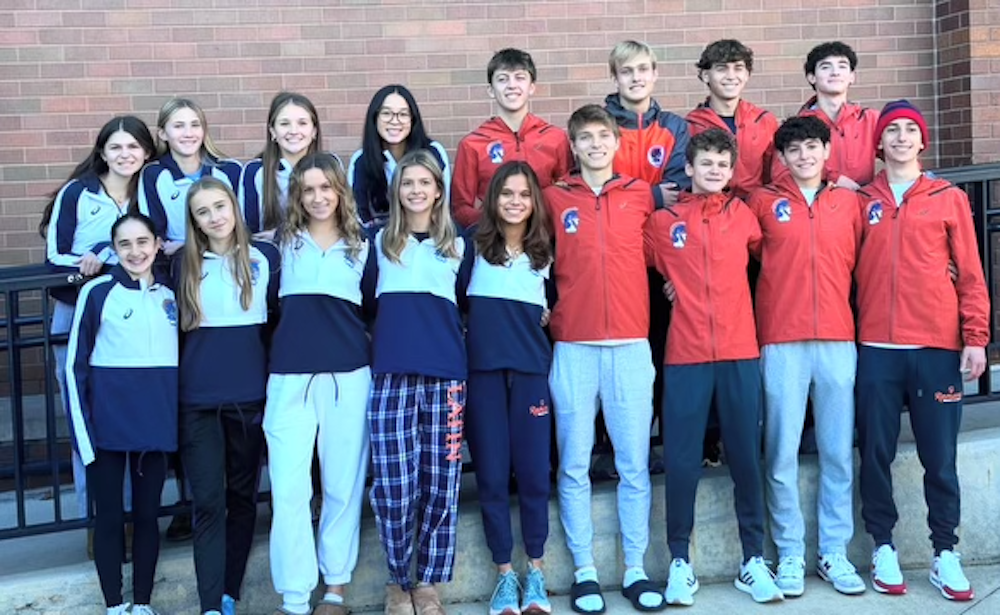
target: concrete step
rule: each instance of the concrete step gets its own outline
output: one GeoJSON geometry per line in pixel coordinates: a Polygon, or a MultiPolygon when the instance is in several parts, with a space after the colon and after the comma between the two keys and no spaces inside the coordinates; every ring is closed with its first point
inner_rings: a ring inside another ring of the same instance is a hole
{"type": "MultiPolygon", "coordinates": [[[[67,564],[67,552],[84,551],[81,532],[3,542],[0,554],[0,613],[43,614],[100,612],[101,598],[94,566],[80,557],[67,564]],[[48,557],[53,565],[38,565],[48,557]]],[[[1000,515],[1000,489],[995,477],[1000,475],[1000,414],[995,403],[967,407],[965,428],[960,438],[958,461],[963,491],[960,550],[967,565],[1000,563],[1000,534],[995,527],[1000,515]]],[[[692,541],[692,560],[703,582],[721,581],[731,583],[739,565],[740,549],[733,507],[732,484],[724,467],[707,471],[700,484],[696,508],[696,526],[692,541]]],[[[904,434],[894,469],[896,499],[902,517],[895,534],[903,567],[919,570],[914,579],[924,576],[931,556],[922,491],[922,473],[904,417],[904,434]]],[[[478,502],[467,496],[461,504],[455,581],[440,589],[444,600],[453,603],[480,603],[488,598],[494,585],[494,569],[483,537],[478,502]]],[[[164,548],[158,569],[153,605],[163,613],[197,614],[197,594],[189,545],[164,548]]],[[[598,484],[594,490],[595,558],[603,582],[608,591],[618,586],[623,572],[613,484],[598,484]]],[[[361,556],[349,594],[349,603],[359,609],[379,609],[383,600],[386,574],[383,554],[370,513],[364,518],[361,556]]],[[[262,505],[259,529],[252,552],[241,605],[243,613],[270,614],[279,601],[270,583],[266,528],[269,521],[267,507],[262,505]]],[[[550,504],[550,535],[546,557],[548,585],[555,594],[567,594],[572,580],[572,564],[558,517],[556,497],[550,504]]],[[[663,477],[655,477],[651,523],[651,544],[646,558],[647,572],[658,583],[665,583],[668,561],[666,544],[663,477]]],[[[815,502],[818,469],[815,456],[804,456],[799,486],[803,502],[815,502]]],[[[856,513],[856,534],[848,553],[861,569],[866,568],[872,545],[856,513]]],[[[806,507],[808,559],[814,561],[816,545],[816,507],[806,507]]],[[[515,566],[524,568],[523,556],[515,552],[515,566]]],[[[520,543],[515,513],[515,545],[520,543]]],[[[130,569],[126,565],[126,587],[130,582],[130,569]]],[[[751,606],[748,599],[738,602],[751,606]]]]}

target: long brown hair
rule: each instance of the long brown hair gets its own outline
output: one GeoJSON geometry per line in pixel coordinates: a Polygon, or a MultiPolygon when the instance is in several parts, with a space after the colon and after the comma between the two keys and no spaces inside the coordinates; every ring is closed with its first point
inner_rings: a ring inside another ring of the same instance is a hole
{"type": "Polygon", "coordinates": [[[317,169],[321,171],[330,183],[338,198],[338,202],[334,215],[340,235],[349,246],[348,253],[352,259],[357,259],[364,241],[364,236],[358,217],[356,205],[344,171],[340,162],[330,154],[321,152],[305,156],[296,165],[290,178],[288,207],[285,221],[280,234],[279,240],[283,245],[308,227],[310,218],[302,203],[303,182],[305,173],[310,170],[317,169]]]}
{"type": "Polygon", "coordinates": [[[400,188],[404,172],[408,167],[421,166],[429,170],[434,178],[440,195],[432,206],[429,234],[434,241],[438,253],[447,258],[460,258],[456,245],[458,234],[457,229],[452,219],[447,201],[442,169],[434,156],[427,150],[421,149],[409,152],[400,159],[393,175],[390,196],[389,219],[383,231],[382,244],[382,252],[391,262],[400,263],[400,255],[405,247],[410,230],[407,223],[406,214],[399,197],[400,188]]]}
{"type": "Polygon", "coordinates": [[[182,331],[190,331],[198,328],[203,316],[200,297],[204,252],[209,249],[209,238],[199,227],[191,208],[193,198],[199,193],[211,190],[222,192],[230,202],[235,224],[232,250],[226,255],[220,255],[228,260],[235,282],[240,291],[240,305],[244,311],[249,310],[253,299],[253,278],[250,254],[250,237],[235,195],[227,184],[212,176],[204,176],[192,184],[187,194],[186,207],[187,212],[186,237],[182,258],[182,274],[178,289],[179,308],[182,331]]]}
{"type": "Polygon", "coordinates": [[[316,132],[315,137],[306,152],[306,156],[316,153],[322,142],[322,138],[317,110],[311,101],[303,95],[292,92],[280,92],[272,100],[267,119],[265,146],[259,157],[262,161],[262,193],[263,229],[275,229],[280,223],[282,218],[277,181],[277,172],[282,156],[281,148],[271,135],[271,131],[280,112],[289,104],[305,109],[310,116],[316,132]]]}
{"type": "Polygon", "coordinates": [[[537,176],[529,164],[523,161],[509,161],[500,166],[494,174],[487,189],[486,195],[482,205],[482,213],[475,239],[477,250],[487,262],[493,265],[505,265],[509,259],[504,231],[506,224],[501,218],[499,212],[499,198],[506,182],[510,178],[520,175],[525,177],[531,194],[532,212],[527,222],[527,228],[523,240],[523,251],[530,258],[532,269],[541,270],[552,262],[552,254],[547,213],[537,176]]]}

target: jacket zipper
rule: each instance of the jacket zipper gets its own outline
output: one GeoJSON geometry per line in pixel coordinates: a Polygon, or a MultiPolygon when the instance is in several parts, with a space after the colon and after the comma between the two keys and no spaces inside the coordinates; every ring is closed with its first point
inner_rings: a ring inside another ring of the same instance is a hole
{"type": "Polygon", "coordinates": [[[603,294],[603,307],[605,327],[605,339],[611,339],[610,332],[609,306],[608,287],[608,279],[606,263],[606,254],[604,234],[604,228],[601,211],[601,194],[595,196],[595,210],[597,221],[598,234],[599,244],[598,248],[601,255],[601,275],[603,294]]]}
{"type": "Polygon", "coordinates": [[[707,312],[709,323],[710,338],[713,361],[717,359],[716,336],[714,324],[714,312],[712,304],[711,289],[711,264],[709,256],[711,251],[710,247],[711,239],[711,228],[709,219],[704,211],[702,212],[703,234],[703,254],[705,289],[707,312]]]}
{"type": "Polygon", "coordinates": [[[810,236],[810,255],[812,278],[813,288],[812,288],[814,312],[814,336],[817,340],[819,336],[818,325],[819,323],[818,278],[816,256],[817,251],[816,246],[815,219],[814,206],[816,202],[815,198],[813,204],[808,205],[809,214],[810,236]]]}

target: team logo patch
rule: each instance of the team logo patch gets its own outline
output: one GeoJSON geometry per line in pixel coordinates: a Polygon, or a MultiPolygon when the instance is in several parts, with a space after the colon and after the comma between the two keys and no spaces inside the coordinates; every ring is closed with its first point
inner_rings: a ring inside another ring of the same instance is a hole
{"type": "Polygon", "coordinates": [[[179,198],[180,195],[180,191],[176,191],[172,193],[170,197],[171,200],[175,200],[179,198]]]}
{"type": "Polygon", "coordinates": [[[939,403],[956,403],[962,400],[963,394],[961,391],[956,391],[954,386],[949,386],[946,392],[935,392],[934,399],[939,403]]]}
{"type": "Polygon", "coordinates": [[[868,225],[875,225],[879,223],[883,216],[883,207],[881,201],[873,201],[867,205],[866,210],[868,225]]]}
{"type": "Polygon", "coordinates": [[[100,211],[100,206],[98,205],[94,207],[90,212],[91,215],[97,215],[100,211]]]}
{"type": "Polygon", "coordinates": [[[654,167],[659,168],[663,165],[665,158],[665,150],[663,146],[659,145],[654,145],[648,150],[647,155],[648,162],[654,167]]]}
{"type": "Polygon", "coordinates": [[[772,210],[776,220],[780,223],[786,223],[791,221],[791,207],[788,199],[783,198],[775,201],[772,205],[772,210]]]}
{"type": "Polygon", "coordinates": [[[562,213],[561,218],[564,230],[568,234],[577,234],[580,221],[578,209],[576,208],[571,208],[562,213]]]}
{"type": "Polygon", "coordinates": [[[673,247],[679,249],[684,248],[687,240],[686,222],[675,222],[670,228],[670,236],[673,247]]]}
{"type": "Polygon", "coordinates": [[[543,417],[549,415],[549,408],[544,399],[540,399],[538,405],[530,405],[529,410],[530,414],[535,417],[543,417]]]}
{"type": "Polygon", "coordinates": [[[176,326],[178,321],[178,313],[176,304],[173,299],[164,299],[162,306],[167,316],[167,318],[170,324],[176,326]]]}
{"type": "Polygon", "coordinates": [[[130,308],[123,314],[123,319],[126,320],[130,319],[133,314],[133,310],[134,309],[130,308]]]}
{"type": "Polygon", "coordinates": [[[500,141],[493,141],[487,145],[487,152],[491,162],[494,164],[499,164],[503,163],[505,153],[503,145],[500,141]]]}
{"type": "Polygon", "coordinates": [[[260,263],[256,260],[252,260],[250,264],[251,274],[251,284],[256,285],[259,279],[260,275],[260,263]]]}
{"type": "Polygon", "coordinates": [[[301,238],[297,238],[294,243],[293,246],[293,250],[295,251],[299,251],[304,246],[304,242],[301,238]]]}

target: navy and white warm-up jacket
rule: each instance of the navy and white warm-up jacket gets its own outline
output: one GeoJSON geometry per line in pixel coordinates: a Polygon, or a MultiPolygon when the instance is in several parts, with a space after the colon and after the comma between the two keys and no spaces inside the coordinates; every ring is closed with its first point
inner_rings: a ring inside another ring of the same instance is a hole
{"type": "MultiPolygon", "coordinates": [[[[244,219],[251,233],[256,233],[268,230],[264,228],[263,193],[263,160],[259,158],[248,162],[243,168],[237,193],[244,219]]],[[[288,161],[282,158],[279,162],[276,176],[279,202],[282,212],[286,211],[291,176],[294,166],[288,161]]],[[[334,153],[328,152],[339,163],[343,169],[342,160],[334,153]]]]}
{"type": "MultiPolygon", "coordinates": [[[[91,252],[107,265],[117,264],[118,260],[110,241],[111,228],[116,220],[127,212],[128,202],[121,206],[105,192],[97,175],[90,173],[70,181],[57,193],[46,235],[46,261],[54,271],[78,272],[78,261],[84,253],[91,252]]],[[[71,304],[75,302],[78,291],[76,285],[52,290],[52,295],[58,300],[71,304]]]]}
{"type": "MultiPolygon", "coordinates": [[[[167,153],[155,161],[148,164],[141,172],[138,190],[138,207],[140,212],[148,216],[153,220],[158,236],[168,241],[184,241],[186,224],[186,198],[188,190],[195,180],[185,175],[171,155],[167,153]]],[[[224,182],[235,191],[239,183],[242,167],[238,161],[230,159],[216,159],[205,157],[200,176],[210,175],[224,182]]]]}
{"type": "Polygon", "coordinates": [[[528,255],[522,254],[511,262],[503,265],[492,265],[480,255],[476,256],[467,292],[468,298],[467,341],[469,371],[511,370],[533,374],[548,374],[552,356],[551,347],[541,324],[542,315],[547,306],[547,283],[550,269],[549,265],[539,270],[533,269],[528,255]]]}
{"type": "MultiPolygon", "coordinates": [[[[233,274],[229,258],[207,251],[203,254],[200,293],[202,317],[199,328],[182,333],[180,364],[180,410],[215,409],[224,404],[240,404],[262,401],[265,397],[267,373],[267,349],[269,341],[269,319],[276,315],[280,274],[280,254],[272,243],[255,241],[249,246],[253,289],[251,307],[244,311],[240,299],[241,293],[233,274]]],[[[178,282],[183,279],[181,266],[176,268],[178,282]]]]}
{"type": "Polygon", "coordinates": [[[91,281],[81,291],[70,335],[67,360],[67,389],[72,430],[76,447],[85,465],[94,462],[97,449],[136,452],[177,451],[178,370],[178,343],[177,310],[174,294],[162,278],[150,284],[133,280],[119,265],[109,272],[91,281]]]}
{"type": "Polygon", "coordinates": [[[466,291],[473,259],[471,241],[461,235],[456,239],[456,247],[461,258],[449,258],[439,254],[432,238],[420,240],[410,234],[398,264],[391,261],[382,252],[383,229],[375,237],[378,276],[376,288],[377,310],[373,331],[373,373],[414,374],[446,379],[465,380],[468,375],[463,325],[460,316],[460,305],[464,306],[466,291]]]}
{"type": "Polygon", "coordinates": [[[351,258],[348,243],[342,239],[325,251],[320,248],[305,230],[281,244],[281,265],[279,298],[281,316],[273,338],[270,360],[270,374],[308,374],[349,372],[370,364],[370,347],[364,314],[371,304],[374,293],[374,264],[371,260],[371,242],[366,238],[358,255],[351,258]]]}
{"type": "MultiPolygon", "coordinates": [[[[348,182],[352,189],[359,215],[364,225],[368,228],[381,228],[388,221],[388,210],[382,211],[376,207],[376,199],[373,192],[375,188],[370,185],[366,175],[363,154],[363,150],[359,149],[354,153],[349,162],[347,173],[348,182]]],[[[446,150],[438,141],[431,141],[429,150],[441,167],[443,176],[445,201],[449,203],[449,198],[451,182],[451,164],[446,150]]],[[[384,161],[383,166],[387,181],[387,185],[391,188],[393,176],[397,167],[397,162],[388,150],[383,150],[384,161]]]]}

